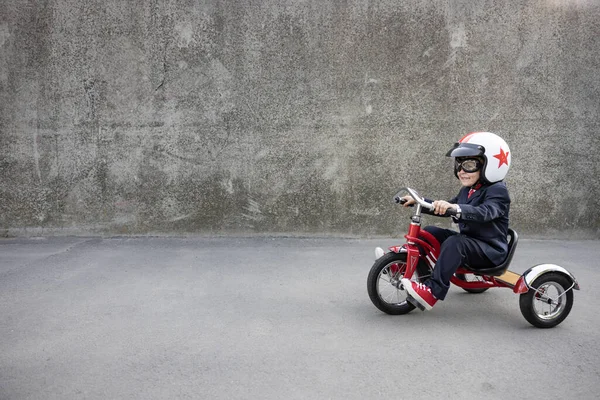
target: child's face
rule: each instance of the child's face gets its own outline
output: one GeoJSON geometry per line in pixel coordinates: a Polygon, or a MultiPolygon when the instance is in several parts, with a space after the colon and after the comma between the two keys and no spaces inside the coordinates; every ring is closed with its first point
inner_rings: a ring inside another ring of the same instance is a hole
{"type": "Polygon", "coordinates": [[[455,160],[455,164],[454,168],[460,181],[462,185],[466,187],[470,187],[474,185],[479,181],[481,169],[485,161],[479,157],[457,157],[455,160]]]}
{"type": "Polygon", "coordinates": [[[460,170],[458,173],[458,177],[462,185],[466,187],[470,187],[476,184],[478,181],[480,177],[480,171],[473,172],[471,173],[463,171],[465,170],[460,170]]]}

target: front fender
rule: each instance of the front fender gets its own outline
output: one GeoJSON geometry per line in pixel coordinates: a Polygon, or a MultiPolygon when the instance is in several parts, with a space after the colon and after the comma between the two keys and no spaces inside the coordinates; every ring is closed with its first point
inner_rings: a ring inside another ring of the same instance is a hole
{"type": "Polygon", "coordinates": [[[546,273],[551,272],[556,272],[560,273],[564,275],[573,282],[573,289],[580,290],[579,284],[576,279],[569,271],[562,267],[554,264],[539,264],[529,269],[523,273],[523,277],[528,287],[540,276],[546,273]]]}
{"type": "MultiPolygon", "coordinates": [[[[405,247],[404,245],[400,246],[395,246],[389,247],[389,251],[397,253],[407,253],[408,251],[405,247]]],[[[376,247],[375,250],[375,260],[376,260],[383,256],[386,252],[380,247],[376,247]]]]}

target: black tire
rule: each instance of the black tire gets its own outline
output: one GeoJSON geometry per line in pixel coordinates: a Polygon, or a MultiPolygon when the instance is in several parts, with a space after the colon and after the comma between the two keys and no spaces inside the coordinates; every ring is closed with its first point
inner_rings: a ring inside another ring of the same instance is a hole
{"type": "Polygon", "coordinates": [[[551,272],[544,274],[536,279],[531,285],[531,289],[526,293],[520,295],[519,302],[522,314],[526,320],[534,326],[540,328],[551,328],[557,326],[567,317],[571,310],[573,304],[574,298],[571,279],[560,273],[551,272]]]}
{"type": "MultiPolygon", "coordinates": [[[[412,311],[415,307],[406,300],[407,292],[401,287],[400,280],[403,278],[406,267],[406,253],[398,253],[390,252],[377,259],[369,273],[367,281],[367,288],[369,296],[374,305],[380,310],[391,315],[401,315],[412,311]]],[[[422,282],[430,277],[431,271],[424,261],[420,259],[416,270],[412,280],[422,282]]]]}
{"type": "MultiPolygon", "coordinates": [[[[461,288],[465,291],[469,293],[477,294],[482,293],[488,290],[488,288],[475,289],[469,288],[461,288]]],[[[462,274],[455,274],[456,278],[460,279],[458,280],[468,281],[466,275],[462,274]]]]}

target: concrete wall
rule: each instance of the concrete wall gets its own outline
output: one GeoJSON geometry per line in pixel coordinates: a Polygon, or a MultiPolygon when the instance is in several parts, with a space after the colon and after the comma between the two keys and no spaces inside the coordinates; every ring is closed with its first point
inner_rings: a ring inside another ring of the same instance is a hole
{"type": "Polygon", "coordinates": [[[547,235],[600,234],[600,137],[600,2],[589,0],[488,1],[394,0],[229,0],[146,1],[86,0],[1,0],[0,9],[0,226],[5,234],[43,231],[57,233],[237,233],[242,232],[377,235],[399,234],[405,228],[407,214],[390,203],[396,189],[409,184],[431,197],[450,198],[460,188],[445,153],[460,136],[477,129],[498,132],[510,144],[514,163],[507,179],[513,200],[511,219],[516,230],[547,235]]]}

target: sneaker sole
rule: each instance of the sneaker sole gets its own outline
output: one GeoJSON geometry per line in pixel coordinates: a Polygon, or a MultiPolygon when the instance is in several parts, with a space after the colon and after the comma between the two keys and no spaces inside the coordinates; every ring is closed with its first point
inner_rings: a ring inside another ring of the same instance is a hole
{"type": "Polygon", "coordinates": [[[408,294],[406,298],[407,301],[414,306],[422,311],[426,311],[425,307],[413,297],[409,294],[408,294]]]}
{"type": "Polygon", "coordinates": [[[411,301],[411,304],[415,305],[422,310],[430,310],[434,307],[430,305],[423,299],[413,290],[412,285],[409,284],[403,285],[408,294],[407,298],[408,302],[410,297],[414,302],[411,301]]]}

